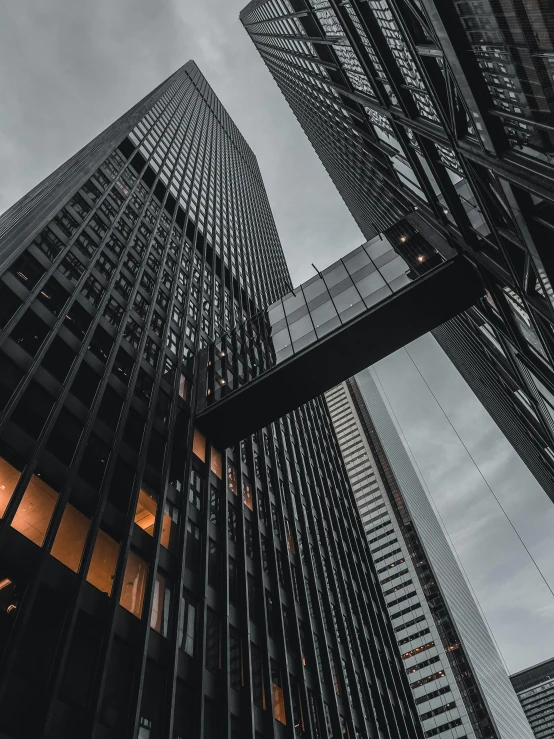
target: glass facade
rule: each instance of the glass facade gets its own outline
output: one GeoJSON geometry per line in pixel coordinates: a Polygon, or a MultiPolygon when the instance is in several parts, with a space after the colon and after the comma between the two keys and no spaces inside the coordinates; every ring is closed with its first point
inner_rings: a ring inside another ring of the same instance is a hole
{"type": "Polygon", "coordinates": [[[397,642],[397,648],[408,676],[425,737],[471,737],[479,739],[532,736],[488,631],[399,437],[370,370],[365,371],[326,393],[326,399],[366,534],[397,642]]]}
{"type": "Polygon", "coordinates": [[[279,737],[404,739],[421,736],[407,679],[394,650],[394,636],[324,402],[317,399],[224,451],[195,427],[198,355],[220,336],[290,291],[290,280],[255,157],[193,61],[189,62],[0,218],[0,732],[10,738],[95,736],[107,739],[262,738],[279,737]]]}
{"type": "Polygon", "coordinates": [[[533,730],[536,739],[550,739],[554,734],[554,660],[550,659],[532,667],[514,674],[510,678],[529,722],[533,730]]]}
{"type": "Polygon", "coordinates": [[[432,245],[440,238],[453,250],[465,252],[475,264],[487,289],[487,298],[476,301],[474,309],[441,328],[436,337],[550,496],[554,499],[554,431],[549,398],[554,397],[554,264],[550,247],[554,231],[553,91],[552,70],[554,31],[551,3],[545,0],[495,2],[479,0],[405,2],[394,0],[252,0],[240,14],[244,26],[367,239],[381,231],[414,271],[427,266],[417,263],[416,240],[400,222],[413,223],[432,245]],[[485,357],[482,371],[476,371],[478,356],[485,357]]]}

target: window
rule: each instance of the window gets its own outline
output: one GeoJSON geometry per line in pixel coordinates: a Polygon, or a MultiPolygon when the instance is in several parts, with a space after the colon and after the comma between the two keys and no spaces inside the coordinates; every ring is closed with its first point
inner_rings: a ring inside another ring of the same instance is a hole
{"type": "Polygon", "coordinates": [[[166,341],[166,345],[169,350],[176,354],[177,354],[179,342],[179,338],[175,331],[170,328],[167,335],[166,341]]]}
{"type": "Polygon", "coordinates": [[[228,459],[227,466],[227,480],[229,488],[236,496],[238,492],[237,481],[237,474],[236,469],[232,462],[228,459]]]}
{"type": "Polygon", "coordinates": [[[255,705],[265,710],[266,704],[264,685],[263,678],[262,661],[261,652],[252,642],[251,647],[252,682],[253,701],[255,705]]]}
{"type": "Polygon", "coordinates": [[[195,429],[193,439],[193,453],[203,462],[205,462],[206,456],[206,437],[197,429],[195,429]]]}
{"type": "Polygon", "coordinates": [[[218,592],[221,585],[221,552],[216,542],[210,538],[209,540],[208,559],[208,585],[218,592]]]}
{"type": "Polygon", "coordinates": [[[51,519],[58,496],[57,492],[36,475],[32,475],[31,479],[27,487],[13,519],[11,526],[37,545],[42,546],[46,532],[51,519]]]}
{"type": "Polygon", "coordinates": [[[229,559],[228,574],[229,603],[238,608],[239,606],[239,574],[237,562],[231,557],[229,559]]]}
{"type": "Polygon", "coordinates": [[[271,663],[271,669],[272,689],[273,699],[274,719],[285,725],[286,725],[285,705],[283,688],[282,684],[281,671],[277,663],[272,658],[271,663]]]}
{"type": "Polygon", "coordinates": [[[119,544],[110,536],[100,529],[97,534],[94,548],[86,579],[90,583],[95,587],[108,595],[111,594],[119,550],[119,544]]]}
{"type": "Polygon", "coordinates": [[[89,519],[70,504],[67,504],[64,511],[51,551],[52,555],[68,567],[74,572],[78,571],[84,546],[90,523],[89,519]]]}
{"type": "Polygon", "coordinates": [[[254,535],[252,523],[247,519],[245,521],[245,541],[246,553],[249,558],[254,558],[254,535]]]}
{"type": "Polygon", "coordinates": [[[168,585],[167,579],[162,573],[158,571],[155,582],[150,624],[152,628],[166,638],[169,632],[169,624],[171,600],[171,591],[168,585]]]}
{"type": "Polygon", "coordinates": [[[210,468],[213,473],[220,479],[222,479],[223,473],[223,463],[222,454],[216,448],[212,446],[211,448],[210,463],[210,468]]]}
{"type": "Polygon", "coordinates": [[[185,653],[194,658],[195,650],[196,622],[196,608],[191,594],[186,591],[182,596],[183,606],[183,623],[180,644],[185,653]]]}
{"type": "Polygon", "coordinates": [[[215,612],[208,608],[206,620],[206,668],[212,672],[220,671],[222,662],[221,637],[221,621],[215,612]]]}
{"type": "Polygon", "coordinates": [[[200,475],[196,470],[192,469],[191,472],[189,487],[189,500],[198,510],[202,510],[202,479],[200,475]]]}
{"type": "Polygon", "coordinates": [[[246,477],[243,477],[243,499],[246,506],[251,510],[253,510],[253,498],[252,485],[246,477]]]}
{"type": "Polygon", "coordinates": [[[172,503],[166,500],[164,507],[164,513],[162,521],[162,529],[160,541],[162,546],[174,554],[177,554],[178,544],[178,531],[179,511],[172,503]]]}
{"type": "Polygon", "coordinates": [[[244,683],[243,665],[242,656],[242,649],[240,633],[236,629],[231,626],[229,630],[229,655],[230,685],[233,690],[240,690],[244,683]]]}
{"type": "Polygon", "coordinates": [[[130,549],[127,560],[119,604],[138,618],[141,618],[146,584],[147,573],[148,567],[145,561],[130,549]]]}
{"type": "Polygon", "coordinates": [[[233,505],[232,506],[229,502],[228,507],[228,537],[231,542],[236,543],[238,536],[238,527],[237,512],[233,505]]]}
{"type": "Polygon", "coordinates": [[[185,566],[190,570],[196,574],[199,574],[201,561],[201,537],[200,530],[190,519],[187,522],[186,546],[185,553],[185,566]]]}
{"type": "Polygon", "coordinates": [[[217,488],[212,485],[210,487],[209,514],[210,522],[215,526],[220,526],[221,520],[221,495],[217,488]]]}

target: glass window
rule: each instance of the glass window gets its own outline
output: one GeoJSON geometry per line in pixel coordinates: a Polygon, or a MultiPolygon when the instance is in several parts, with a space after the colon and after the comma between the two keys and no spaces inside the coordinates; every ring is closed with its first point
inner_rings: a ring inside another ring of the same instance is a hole
{"type": "Polygon", "coordinates": [[[189,656],[194,657],[195,649],[196,623],[196,607],[192,595],[186,590],[182,597],[183,605],[183,618],[180,637],[180,646],[189,656]]]}
{"type": "Polygon", "coordinates": [[[380,268],[381,273],[387,282],[390,282],[409,270],[406,263],[402,257],[398,256],[380,268]]]}
{"type": "Polygon", "coordinates": [[[167,637],[169,632],[169,622],[171,602],[171,591],[168,585],[167,579],[162,573],[158,572],[154,586],[154,592],[151,615],[150,626],[163,636],[167,637]]]}
{"type": "Polygon", "coordinates": [[[330,288],[335,285],[347,278],[348,274],[342,262],[338,262],[325,270],[324,270],[323,274],[325,282],[328,288],[330,288]]]}
{"type": "Polygon", "coordinates": [[[337,295],[334,299],[336,308],[339,313],[343,313],[358,303],[361,303],[361,299],[360,295],[354,286],[350,286],[350,287],[337,295]]]}
{"type": "Polygon", "coordinates": [[[22,473],[1,457],[0,458],[0,517],[2,517],[10,500],[22,473]]]}
{"type": "Polygon", "coordinates": [[[236,469],[233,463],[229,459],[227,462],[227,480],[229,488],[236,496],[238,492],[237,481],[237,474],[236,469]]]}
{"type": "Polygon", "coordinates": [[[197,429],[194,430],[193,445],[193,452],[201,461],[205,462],[206,454],[206,439],[204,435],[197,429]]]}
{"type": "Polygon", "coordinates": [[[369,257],[362,247],[361,247],[343,260],[347,270],[351,275],[353,274],[363,267],[371,263],[371,261],[369,257]]]}
{"type": "Polygon", "coordinates": [[[273,343],[275,351],[278,352],[285,347],[290,346],[291,342],[289,332],[287,328],[286,328],[276,333],[273,337],[273,343]]]}
{"type": "Polygon", "coordinates": [[[220,479],[222,479],[223,473],[223,465],[222,454],[215,447],[211,447],[210,466],[211,471],[220,479]]]}
{"type": "Polygon", "coordinates": [[[179,511],[172,503],[166,500],[164,507],[164,513],[162,521],[162,529],[160,542],[163,547],[175,554],[177,553],[178,543],[178,531],[179,511]]]}
{"type": "Polygon", "coordinates": [[[215,612],[208,608],[206,622],[206,668],[211,671],[215,672],[221,669],[222,656],[221,651],[221,621],[215,612]]]}
{"type": "Polygon", "coordinates": [[[37,476],[33,474],[13,519],[11,526],[39,546],[42,546],[46,532],[51,519],[58,496],[57,492],[37,476]]]}
{"type": "Polygon", "coordinates": [[[221,554],[220,549],[215,541],[210,538],[209,540],[208,559],[208,583],[214,590],[219,591],[221,583],[221,554]]]}
{"type": "Polygon", "coordinates": [[[242,657],[242,648],[240,634],[236,629],[231,626],[229,630],[229,657],[230,685],[233,690],[240,690],[244,683],[244,675],[242,657]]]}
{"type": "Polygon", "coordinates": [[[291,314],[295,311],[302,307],[305,303],[304,295],[301,290],[298,290],[296,295],[290,294],[283,299],[283,304],[285,312],[287,316],[291,314]]]}
{"type": "Polygon", "coordinates": [[[221,495],[218,489],[211,484],[210,489],[209,513],[210,521],[214,526],[220,526],[221,518],[221,495]]]}
{"type": "Polygon", "coordinates": [[[253,701],[255,705],[265,710],[266,706],[266,702],[263,678],[262,662],[261,651],[252,642],[251,647],[252,680],[253,701]]]}
{"type": "Polygon", "coordinates": [[[153,536],[157,509],[157,502],[153,495],[142,488],[140,489],[134,520],[134,522],[151,536],[153,536]]]}
{"type": "Polygon", "coordinates": [[[148,566],[144,560],[131,550],[128,555],[119,604],[138,618],[141,618],[144,598],[148,566]]]}
{"type": "Polygon", "coordinates": [[[290,335],[293,342],[297,340],[308,333],[313,329],[312,321],[309,315],[306,315],[293,323],[289,325],[290,335]]]}
{"type": "Polygon", "coordinates": [[[363,298],[367,297],[367,296],[386,285],[385,281],[380,273],[376,271],[368,275],[355,284],[358,290],[363,298]]]}
{"type": "Polygon", "coordinates": [[[187,525],[187,530],[185,556],[185,566],[197,575],[199,573],[201,560],[201,538],[200,529],[192,521],[188,520],[187,525]]]}
{"type": "Polygon", "coordinates": [[[285,705],[283,688],[282,685],[281,671],[277,663],[272,658],[271,663],[271,670],[272,688],[273,700],[274,718],[282,724],[286,725],[285,705]]]}
{"type": "Polygon", "coordinates": [[[317,328],[338,315],[331,299],[321,305],[317,308],[312,311],[312,319],[315,326],[317,328]]]}
{"type": "Polygon", "coordinates": [[[198,510],[202,510],[202,479],[200,475],[196,470],[192,469],[191,472],[189,488],[189,500],[198,510]]]}
{"type": "Polygon", "coordinates": [[[243,477],[243,499],[246,506],[251,510],[253,510],[253,491],[252,486],[249,480],[245,477],[243,477]]]}
{"type": "Polygon", "coordinates": [[[88,518],[70,504],[67,504],[64,511],[51,551],[52,555],[76,573],[78,571],[90,522],[88,518]]]}
{"type": "Polygon", "coordinates": [[[302,288],[305,296],[306,301],[309,302],[313,300],[320,295],[326,292],[327,288],[325,282],[319,277],[315,277],[308,282],[303,284],[302,288]]]}
{"type": "Polygon", "coordinates": [[[119,551],[119,544],[110,536],[100,529],[97,534],[94,548],[86,579],[90,583],[99,590],[110,595],[112,590],[113,582],[119,551]]]}

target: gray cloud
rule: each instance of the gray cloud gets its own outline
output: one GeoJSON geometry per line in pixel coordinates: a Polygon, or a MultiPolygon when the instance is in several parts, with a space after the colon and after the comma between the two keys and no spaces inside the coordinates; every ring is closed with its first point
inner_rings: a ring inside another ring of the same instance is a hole
{"type": "MultiPolygon", "coordinates": [[[[244,0],[23,0],[0,0],[0,93],[3,107],[0,116],[0,212],[6,208],[191,57],[197,62],[258,157],[294,282],[298,283],[312,275],[311,262],[322,268],[364,241],[298,123],[237,19],[244,0]]],[[[449,530],[512,670],[554,654],[552,599],[545,593],[475,471],[433,404],[425,400],[425,389],[405,360],[395,355],[378,368],[449,530]]],[[[413,345],[414,355],[492,484],[543,567],[554,578],[551,538],[554,509],[440,351],[427,339],[413,345]]]]}

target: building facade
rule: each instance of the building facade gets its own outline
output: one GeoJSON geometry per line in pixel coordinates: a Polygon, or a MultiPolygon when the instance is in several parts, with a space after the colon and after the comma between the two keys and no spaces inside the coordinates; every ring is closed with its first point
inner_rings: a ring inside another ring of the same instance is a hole
{"type": "Polygon", "coordinates": [[[414,237],[414,229],[444,255],[450,248],[467,254],[480,273],[488,292],[472,311],[436,333],[439,341],[552,499],[554,495],[554,342],[554,266],[550,246],[554,231],[553,102],[554,17],[549,0],[493,2],[489,0],[442,2],[438,0],[252,0],[241,13],[242,22],[365,236],[385,232],[400,254],[412,253],[416,268],[424,267],[427,254],[414,237]],[[478,374],[466,351],[469,345],[486,359],[486,368],[478,374]]]}
{"type": "Polygon", "coordinates": [[[525,713],[533,730],[536,739],[551,739],[554,735],[554,659],[550,659],[514,674],[510,678],[525,713]]]}
{"type": "Polygon", "coordinates": [[[290,280],[255,157],[195,64],[191,61],[0,217],[0,651],[0,734],[11,739],[42,737],[259,739],[273,737],[405,739],[422,736],[404,671],[395,652],[393,633],[324,401],[317,399],[229,449],[216,449],[194,426],[197,354],[221,333],[290,290],[290,280]]]}
{"type": "Polygon", "coordinates": [[[361,517],[397,641],[397,647],[412,689],[424,736],[445,739],[467,739],[533,737],[487,629],[392,421],[371,370],[366,370],[326,393],[326,399],[361,517]]]}

